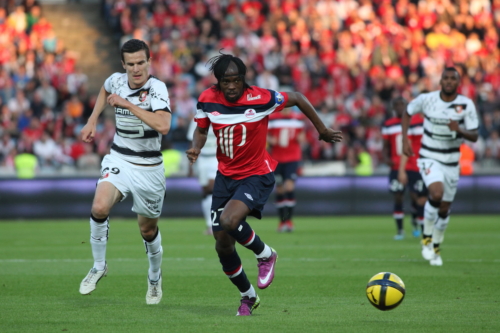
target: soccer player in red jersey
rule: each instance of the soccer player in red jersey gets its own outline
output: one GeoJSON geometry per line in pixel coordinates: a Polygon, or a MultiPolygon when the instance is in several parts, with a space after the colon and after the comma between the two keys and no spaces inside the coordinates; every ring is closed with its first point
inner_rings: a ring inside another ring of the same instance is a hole
{"type": "Polygon", "coordinates": [[[279,162],[274,174],[276,179],[276,206],[278,210],[280,221],[278,228],[278,232],[289,232],[293,231],[294,227],[292,220],[293,214],[293,209],[296,203],[295,194],[294,190],[300,164],[302,157],[302,151],[301,144],[305,142],[304,121],[303,115],[295,112],[286,107],[282,112],[274,113],[269,116],[269,127],[268,138],[269,150],[272,158],[279,162]]]}
{"type": "MultiPolygon", "coordinates": [[[[404,239],[404,232],[403,227],[404,213],[403,206],[405,189],[408,185],[412,202],[412,213],[413,237],[419,237],[423,222],[424,206],[427,199],[427,190],[420,174],[417,162],[417,156],[413,156],[409,158],[402,153],[402,133],[401,120],[403,113],[406,109],[406,100],[400,97],[395,99],[391,102],[391,106],[396,115],[384,122],[382,129],[382,133],[384,141],[384,156],[388,165],[392,168],[389,177],[389,189],[394,195],[394,207],[393,216],[395,220],[397,228],[397,233],[394,237],[395,241],[404,239]]],[[[414,151],[418,151],[423,133],[423,118],[418,115],[411,118],[409,134],[414,151]]]]}
{"type": "Polygon", "coordinates": [[[258,263],[258,288],[265,289],[273,282],[277,252],[263,242],[246,221],[246,217],[250,215],[260,219],[263,208],[274,187],[274,171],[278,162],[271,158],[266,149],[266,144],[268,125],[268,116],[287,107],[297,106],[312,122],[319,134],[319,139],[328,142],[341,142],[343,133],[326,127],[317,115],[315,109],[303,95],[297,92],[283,93],[248,85],[245,81],[246,67],[240,58],[227,54],[221,54],[210,59],[210,69],[217,80],[216,84],[202,93],[198,100],[198,109],[195,118],[197,124],[191,148],[185,152],[191,164],[196,161],[205,143],[210,124],[217,138],[217,148],[218,170],[214,186],[212,202],[212,227],[218,255],[224,272],[241,293],[241,303],[236,315],[249,315],[260,305],[260,300],[243,269],[240,258],[236,251],[235,242],[239,243],[255,253],[258,263]]]}

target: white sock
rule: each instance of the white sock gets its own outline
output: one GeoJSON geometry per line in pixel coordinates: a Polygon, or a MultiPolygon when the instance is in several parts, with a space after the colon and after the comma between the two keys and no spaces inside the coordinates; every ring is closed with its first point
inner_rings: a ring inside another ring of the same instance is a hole
{"type": "Polygon", "coordinates": [[[434,225],[438,217],[438,212],[439,208],[435,207],[434,207],[427,201],[424,207],[424,229],[423,231],[424,235],[432,235],[434,227],[434,225]]]}
{"type": "Polygon", "coordinates": [[[272,252],[271,248],[266,244],[264,249],[260,254],[256,255],[256,258],[260,259],[263,258],[269,258],[271,256],[272,252]]]}
{"type": "Polygon", "coordinates": [[[202,208],[206,223],[207,228],[211,228],[212,224],[211,217],[211,211],[212,199],[212,195],[210,194],[203,198],[201,202],[202,204],[202,208]]]}
{"type": "Polygon", "coordinates": [[[162,256],[163,252],[161,244],[161,234],[159,230],[157,236],[153,241],[149,242],[144,240],[145,248],[146,246],[146,251],[149,261],[149,265],[148,276],[151,281],[156,281],[159,279],[162,260],[162,256]]]}
{"type": "Polygon", "coordinates": [[[91,216],[90,223],[91,235],[90,240],[94,262],[94,267],[98,270],[104,270],[106,263],[105,256],[106,258],[106,249],[108,237],[109,223],[109,216],[105,222],[95,222],[91,216]]]}
{"type": "Polygon", "coordinates": [[[444,234],[446,229],[449,222],[450,217],[449,215],[444,218],[439,217],[433,230],[432,237],[432,239],[433,243],[437,244],[441,244],[443,242],[444,238],[444,234]]]}
{"type": "Polygon", "coordinates": [[[254,289],[253,285],[251,285],[249,290],[245,292],[240,292],[241,296],[244,297],[246,296],[250,298],[254,298],[256,297],[256,293],[254,289]]]}

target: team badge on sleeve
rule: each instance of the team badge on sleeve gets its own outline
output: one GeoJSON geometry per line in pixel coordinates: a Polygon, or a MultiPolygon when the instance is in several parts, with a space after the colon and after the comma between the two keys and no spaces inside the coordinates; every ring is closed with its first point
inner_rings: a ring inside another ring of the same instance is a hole
{"type": "Polygon", "coordinates": [[[284,97],[281,93],[277,92],[275,92],[275,98],[276,104],[281,105],[284,101],[284,97]]]}

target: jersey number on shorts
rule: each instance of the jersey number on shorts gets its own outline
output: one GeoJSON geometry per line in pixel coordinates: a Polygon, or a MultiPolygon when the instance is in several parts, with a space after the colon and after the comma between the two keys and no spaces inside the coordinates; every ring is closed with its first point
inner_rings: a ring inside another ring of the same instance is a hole
{"type": "Polygon", "coordinates": [[[122,118],[117,121],[116,126],[118,135],[125,138],[140,138],[144,137],[144,129],[143,122],[139,119],[122,118]]]}
{"type": "Polygon", "coordinates": [[[220,208],[216,211],[211,211],[212,217],[212,225],[215,226],[219,226],[219,222],[218,222],[219,220],[217,219],[217,215],[220,214],[219,212],[223,211],[224,208],[220,208]]]}
{"type": "Polygon", "coordinates": [[[235,146],[239,146],[243,146],[246,142],[246,126],[242,124],[234,125],[219,130],[219,135],[218,144],[220,148],[222,153],[230,158],[234,158],[234,145],[235,145],[234,138],[234,133],[237,128],[241,125],[241,142],[235,146]]]}

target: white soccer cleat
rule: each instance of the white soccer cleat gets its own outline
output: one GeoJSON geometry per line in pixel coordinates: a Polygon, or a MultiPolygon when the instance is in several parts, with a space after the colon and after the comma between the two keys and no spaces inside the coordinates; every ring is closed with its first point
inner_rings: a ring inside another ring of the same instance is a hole
{"type": "Polygon", "coordinates": [[[434,254],[432,259],[430,261],[430,265],[433,266],[442,266],[443,264],[442,258],[441,258],[440,254],[434,254]]]}
{"type": "Polygon", "coordinates": [[[97,284],[102,277],[107,275],[108,269],[107,265],[106,263],[104,270],[97,270],[96,268],[92,268],[87,275],[81,282],[79,292],[83,295],[87,295],[91,294],[91,292],[95,290],[97,284]]]}
{"type": "Polygon", "coordinates": [[[425,260],[429,260],[433,259],[435,253],[433,247],[433,245],[431,241],[426,244],[425,240],[422,240],[422,256],[425,260]]]}
{"type": "Polygon", "coordinates": [[[158,280],[156,281],[151,281],[148,275],[148,288],[146,296],[146,303],[149,304],[159,304],[162,298],[162,281],[161,270],[160,272],[160,276],[158,280]]]}

